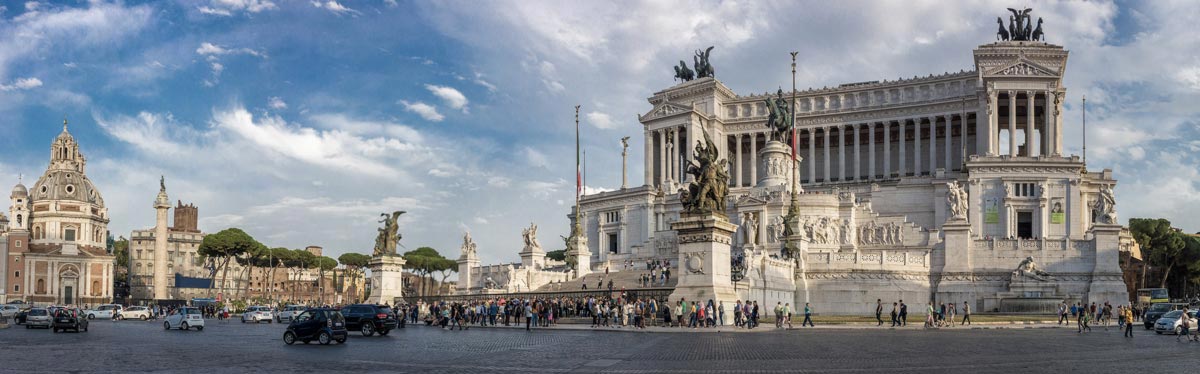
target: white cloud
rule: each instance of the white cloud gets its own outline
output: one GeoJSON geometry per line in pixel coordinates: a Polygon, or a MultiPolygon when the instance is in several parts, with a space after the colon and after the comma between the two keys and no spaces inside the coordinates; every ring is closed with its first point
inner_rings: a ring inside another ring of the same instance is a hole
{"type": "Polygon", "coordinates": [[[198,11],[204,14],[223,16],[230,16],[235,12],[244,11],[250,13],[258,13],[267,10],[271,10],[279,8],[272,1],[266,0],[213,0],[207,5],[202,5],[197,7],[198,11]]]}
{"type": "Polygon", "coordinates": [[[450,108],[460,110],[467,114],[468,111],[467,105],[469,100],[459,91],[454,88],[445,86],[439,86],[426,83],[425,88],[438,97],[443,100],[446,105],[450,108]]]}
{"type": "Polygon", "coordinates": [[[333,0],[328,0],[326,1],[311,1],[311,4],[315,7],[320,9],[324,9],[339,15],[347,14],[356,15],[360,14],[360,12],[350,8],[344,6],[338,2],[333,0]]]}
{"type": "Polygon", "coordinates": [[[288,107],[287,103],[279,97],[275,96],[268,98],[268,107],[278,110],[285,109],[288,107]]]}
{"type": "Polygon", "coordinates": [[[0,84],[0,91],[28,90],[34,88],[40,87],[44,84],[41,80],[35,77],[27,77],[25,78],[20,78],[9,84],[0,84]]]}
{"type": "Polygon", "coordinates": [[[427,120],[435,122],[439,122],[443,120],[444,116],[438,112],[436,108],[423,102],[410,102],[402,99],[399,103],[404,106],[406,111],[415,113],[427,120]]]}
{"type": "Polygon", "coordinates": [[[510,186],[511,181],[509,178],[501,176],[493,176],[488,179],[487,183],[489,186],[502,188],[510,186]]]}
{"type": "Polygon", "coordinates": [[[267,57],[265,53],[246,48],[228,48],[208,42],[203,42],[196,50],[195,52],[200,55],[207,56],[237,54],[243,54],[265,58],[267,57]]]}
{"type": "Polygon", "coordinates": [[[490,92],[497,92],[497,87],[488,81],[483,79],[483,74],[476,72],[474,82],[479,85],[486,88],[490,92]]]}
{"type": "Polygon", "coordinates": [[[613,129],[619,126],[618,124],[612,121],[611,117],[608,114],[594,111],[593,111],[586,114],[586,116],[588,123],[597,128],[602,129],[613,129]]]}
{"type": "Polygon", "coordinates": [[[55,7],[41,7],[35,4],[37,11],[28,11],[14,17],[0,20],[0,80],[9,77],[8,71],[14,63],[37,60],[39,65],[50,52],[60,53],[91,54],[94,47],[100,47],[109,50],[122,46],[131,40],[130,36],[135,35],[150,23],[153,8],[149,5],[127,6],[121,3],[88,2],[86,8],[55,7]]]}
{"type": "Polygon", "coordinates": [[[546,168],[550,165],[548,157],[543,153],[539,151],[529,147],[524,147],[523,152],[526,159],[527,163],[533,166],[542,168],[546,168]]]}

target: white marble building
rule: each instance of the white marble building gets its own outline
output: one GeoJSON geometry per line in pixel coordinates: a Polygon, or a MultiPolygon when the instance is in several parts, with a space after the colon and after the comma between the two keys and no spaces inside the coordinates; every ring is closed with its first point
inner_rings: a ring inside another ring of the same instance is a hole
{"type": "Polygon", "coordinates": [[[679,83],[650,96],[651,108],[639,118],[645,129],[644,186],[585,196],[580,203],[593,271],[628,260],[677,259],[678,243],[670,224],[680,218],[678,191],[690,177],[684,171],[703,129],[716,139],[722,156],[732,163],[727,215],[739,227],[733,251],[745,250],[749,260],[747,278],[737,285],[739,297],[773,302],[812,303],[826,313],[864,313],[873,310],[876,298],[891,302],[903,299],[913,307],[929,301],[971,303],[975,311],[1030,311],[1066,300],[1124,303],[1128,298],[1117,267],[1118,231],[1114,218],[1095,212],[1113,211],[1100,192],[1115,185],[1111,170],[1090,171],[1078,156],[1063,154],[1062,126],[1072,125],[1061,117],[1068,52],[1062,47],[1038,41],[1002,41],[982,45],[974,50],[974,69],[894,81],[873,81],[795,92],[798,154],[802,160],[795,168],[787,166],[790,147],[768,141],[766,98],[775,94],[738,95],[713,77],[679,83]],[[787,209],[792,171],[800,184],[800,214],[806,249],[794,262],[774,259],[781,249],[782,218],[787,209]],[[969,213],[965,225],[947,226],[947,182],[960,182],[969,192],[969,213]],[[1051,275],[1033,280],[1016,270],[1026,258],[1032,258],[1037,269],[1051,275]]]}

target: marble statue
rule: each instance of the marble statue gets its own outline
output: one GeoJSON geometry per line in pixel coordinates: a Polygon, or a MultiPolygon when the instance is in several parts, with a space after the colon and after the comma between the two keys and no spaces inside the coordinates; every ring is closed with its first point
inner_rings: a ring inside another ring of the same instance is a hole
{"type": "Polygon", "coordinates": [[[382,220],[378,221],[384,225],[378,231],[373,256],[393,256],[397,255],[397,246],[402,237],[398,232],[398,226],[397,222],[400,215],[407,213],[404,211],[396,211],[390,214],[386,213],[381,213],[382,220]]]}
{"type": "Polygon", "coordinates": [[[1035,280],[1038,281],[1046,281],[1053,277],[1050,274],[1038,268],[1038,267],[1032,257],[1026,257],[1012,273],[1012,280],[1022,279],[1022,278],[1035,280]]]}
{"type": "Polygon", "coordinates": [[[786,225],[784,217],[780,216],[776,216],[774,220],[768,226],[769,238],[777,242],[783,241],[785,232],[785,225],[786,225]]]}
{"type": "Polygon", "coordinates": [[[1115,198],[1113,190],[1111,186],[1105,186],[1100,189],[1098,198],[1095,204],[1095,209],[1097,216],[1097,222],[1108,224],[1117,224],[1117,214],[1115,210],[1115,198]]]}
{"type": "Polygon", "coordinates": [[[949,209],[950,216],[954,219],[966,219],[968,207],[968,198],[967,193],[957,181],[946,182],[948,188],[947,195],[947,202],[949,209]]]}
{"type": "Polygon", "coordinates": [[[526,247],[531,248],[541,248],[540,244],[537,239],[537,225],[531,222],[530,227],[522,229],[522,234],[524,242],[526,247]]]}
{"type": "Polygon", "coordinates": [[[477,256],[477,245],[473,240],[469,232],[465,232],[464,234],[462,247],[461,247],[463,255],[468,257],[477,256]]]}
{"type": "Polygon", "coordinates": [[[692,182],[680,194],[680,200],[686,212],[691,213],[710,213],[723,215],[729,182],[729,175],[725,169],[726,161],[719,159],[719,152],[706,129],[702,130],[703,134],[703,142],[698,141],[693,154],[694,161],[690,161],[686,169],[688,174],[694,177],[692,182]]]}
{"type": "Polygon", "coordinates": [[[752,213],[745,213],[744,216],[742,229],[745,233],[746,244],[753,246],[758,244],[757,241],[758,222],[757,221],[752,213]]]}

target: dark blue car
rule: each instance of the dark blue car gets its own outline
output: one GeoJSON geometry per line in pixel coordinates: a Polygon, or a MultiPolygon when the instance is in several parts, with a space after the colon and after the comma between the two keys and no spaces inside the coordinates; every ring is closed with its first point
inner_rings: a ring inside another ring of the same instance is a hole
{"type": "Polygon", "coordinates": [[[307,309],[292,319],[283,337],[285,344],[291,345],[298,341],[305,343],[315,340],[324,345],[330,344],[333,340],[339,343],[345,343],[347,336],[346,323],[341,313],[337,309],[321,308],[307,309]]]}

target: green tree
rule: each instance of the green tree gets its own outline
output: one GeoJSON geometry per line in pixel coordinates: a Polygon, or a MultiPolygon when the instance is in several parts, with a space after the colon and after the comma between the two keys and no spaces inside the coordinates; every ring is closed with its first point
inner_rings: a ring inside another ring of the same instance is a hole
{"type": "Polygon", "coordinates": [[[1161,269],[1160,287],[1166,288],[1172,274],[1178,270],[1182,270],[1185,280],[1193,278],[1189,271],[1194,267],[1200,267],[1195,263],[1200,257],[1200,243],[1196,243],[1196,237],[1185,235],[1171,227],[1171,221],[1164,219],[1154,219],[1134,218],[1128,223],[1131,233],[1146,255],[1147,261],[1152,265],[1161,269]]]}
{"type": "MultiPolygon", "coordinates": [[[[216,265],[215,270],[222,273],[221,282],[222,286],[228,277],[228,262],[262,245],[252,237],[239,228],[229,228],[205,237],[201,243],[197,251],[200,255],[213,259],[216,265]]],[[[209,297],[212,289],[213,283],[210,282],[209,297]]]]}
{"type": "Polygon", "coordinates": [[[447,259],[431,247],[420,247],[416,249],[402,254],[406,262],[405,267],[411,270],[419,276],[422,276],[422,284],[419,293],[426,296],[431,293],[424,290],[433,286],[425,284],[424,277],[428,277],[429,283],[433,283],[432,273],[437,272],[444,272],[444,277],[448,277],[448,273],[452,267],[455,272],[457,264],[452,260],[447,259]]]}
{"type": "Polygon", "coordinates": [[[558,261],[566,261],[566,249],[561,249],[563,250],[558,250],[546,252],[546,258],[558,261]]]}
{"type": "Polygon", "coordinates": [[[115,257],[115,262],[117,278],[119,280],[128,282],[129,264],[129,240],[123,236],[113,242],[113,254],[115,257]]]}
{"type": "MultiPolygon", "coordinates": [[[[346,253],[338,257],[338,261],[345,267],[344,276],[350,278],[353,285],[353,279],[359,278],[363,277],[371,259],[370,256],[363,254],[350,252],[352,253],[346,253]]],[[[362,291],[355,286],[353,297],[347,298],[354,302],[359,302],[362,291]]]]}

